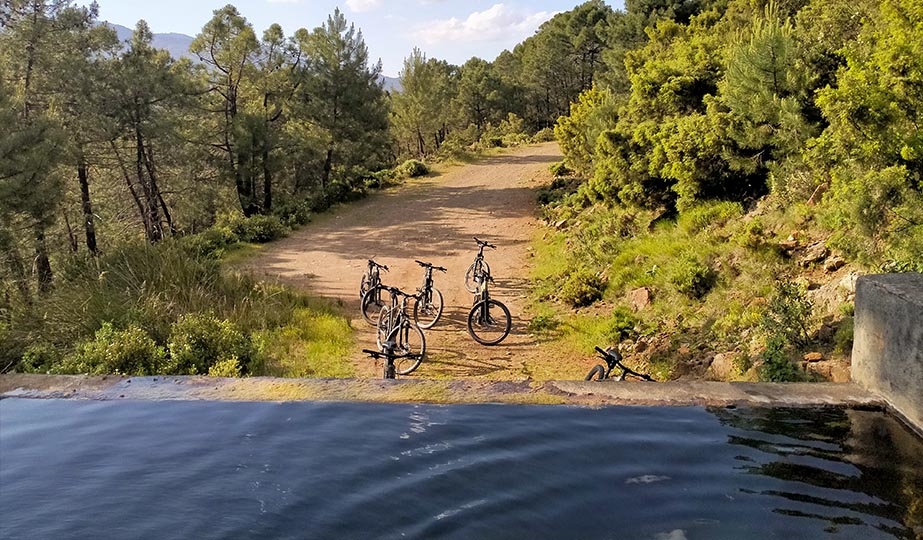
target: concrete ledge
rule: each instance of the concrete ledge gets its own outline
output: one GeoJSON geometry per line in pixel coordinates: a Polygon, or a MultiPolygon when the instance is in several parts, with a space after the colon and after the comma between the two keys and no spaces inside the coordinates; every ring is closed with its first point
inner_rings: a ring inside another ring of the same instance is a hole
{"type": "Polygon", "coordinates": [[[883,397],[899,414],[919,432],[923,433],[923,273],[904,273],[860,277],[857,283],[854,342],[852,356],[852,378],[860,386],[883,397]]]}
{"type": "Polygon", "coordinates": [[[98,377],[9,374],[0,376],[0,398],[123,400],[297,401],[304,400],[384,402],[560,404],[587,406],[630,405],[666,406],[722,406],[809,407],[839,406],[865,408],[884,408],[886,404],[880,397],[851,383],[732,383],[703,381],[658,383],[629,382],[433,380],[405,379],[392,380],[247,378],[231,379],[200,377],[98,377]]]}

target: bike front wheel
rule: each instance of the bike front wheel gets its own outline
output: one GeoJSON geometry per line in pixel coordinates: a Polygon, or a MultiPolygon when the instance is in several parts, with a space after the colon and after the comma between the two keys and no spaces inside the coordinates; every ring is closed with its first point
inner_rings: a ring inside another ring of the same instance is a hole
{"type": "Polygon", "coordinates": [[[439,289],[433,288],[431,296],[429,300],[420,300],[415,303],[413,316],[418,326],[423,329],[428,329],[433,327],[439,320],[443,312],[443,297],[439,289]]]}
{"type": "Polygon", "coordinates": [[[587,375],[585,378],[585,381],[597,380],[599,381],[603,380],[605,372],[605,368],[601,365],[596,365],[587,375]]]}
{"type": "Polygon", "coordinates": [[[388,337],[396,342],[395,353],[399,355],[414,355],[413,357],[395,358],[394,362],[396,374],[405,375],[409,374],[418,368],[422,362],[425,354],[425,336],[422,331],[417,325],[405,320],[405,322],[393,330],[388,337]]]}
{"type": "Polygon", "coordinates": [[[369,324],[375,326],[377,323],[377,316],[379,312],[384,305],[382,298],[382,294],[385,289],[381,286],[376,286],[368,290],[363,297],[361,303],[361,313],[365,321],[369,324]]]}
{"type": "Polygon", "coordinates": [[[369,279],[367,275],[363,275],[361,279],[359,293],[359,297],[361,301],[370,288],[369,279]]]}
{"type": "Polygon", "coordinates": [[[471,293],[477,293],[479,289],[480,281],[485,274],[490,275],[490,268],[486,261],[482,260],[477,260],[469,266],[465,275],[465,284],[466,290],[471,293]]]}
{"type": "Polygon", "coordinates": [[[382,306],[378,314],[376,321],[376,340],[379,350],[383,350],[383,344],[387,340],[392,329],[391,326],[391,310],[390,306],[382,306]]]}
{"type": "Polygon", "coordinates": [[[475,303],[469,313],[467,323],[468,332],[475,341],[483,345],[494,345],[500,343],[509,334],[511,327],[511,316],[507,307],[502,303],[492,299],[475,303]]]}

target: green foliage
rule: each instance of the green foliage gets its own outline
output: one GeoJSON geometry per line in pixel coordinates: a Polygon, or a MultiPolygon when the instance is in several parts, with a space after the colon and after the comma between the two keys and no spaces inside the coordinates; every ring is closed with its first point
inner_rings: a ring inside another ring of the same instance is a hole
{"type": "Polygon", "coordinates": [[[698,205],[681,213],[677,225],[689,235],[693,235],[706,230],[720,228],[733,219],[743,216],[743,210],[739,202],[712,202],[698,205]]]}
{"type": "Polygon", "coordinates": [[[208,374],[215,364],[231,360],[235,362],[240,361],[245,367],[250,356],[250,343],[233,323],[227,320],[222,320],[209,313],[194,313],[181,316],[171,327],[168,346],[170,357],[170,364],[168,369],[170,373],[191,375],[200,374],[208,374]]]}
{"type": "Polygon", "coordinates": [[[852,350],[854,338],[854,318],[851,314],[842,319],[839,324],[833,337],[834,345],[834,351],[843,354],[849,354],[852,350]]]}
{"type": "Polygon", "coordinates": [[[86,374],[97,375],[102,374],[143,375],[152,375],[162,373],[165,357],[164,349],[158,346],[148,333],[136,326],[130,325],[124,330],[118,330],[110,323],[106,322],[97,330],[93,339],[79,344],[74,356],[51,370],[56,373],[86,374]]]}
{"type": "Polygon", "coordinates": [[[732,362],[734,369],[738,375],[745,375],[753,366],[753,361],[750,355],[749,347],[744,347],[744,349],[735,355],[732,362]]]}
{"type": "Polygon", "coordinates": [[[792,344],[802,346],[807,344],[809,340],[809,326],[813,308],[803,289],[795,283],[787,280],[782,280],[777,283],[759,325],[768,335],[782,340],[784,344],[792,344]]]}
{"type": "Polygon", "coordinates": [[[427,175],[430,171],[426,164],[416,159],[410,159],[403,162],[396,170],[398,176],[406,178],[414,178],[427,175]]]}
{"type": "Polygon", "coordinates": [[[225,360],[221,360],[209,367],[208,376],[213,377],[219,377],[232,378],[241,377],[242,373],[242,368],[239,362],[236,358],[230,358],[225,360]]]}
{"type": "Polygon", "coordinates": [[[30,373],[47,373],[63,359],[60,350],[53,346],[47,343],[37,343],[29,346],[22,355],[22,360],[18,369],[23,372],[30,373]]]}
{"type": "Polygon", "coordinates": [[[670,282],[675,286],[676,290],[690,298],[696,300],[703,298],[712,288],[716,283],[717,275],[710,267],[694,258],[688,256],[678,259],[669,269],[670,282]]]}
{"type": "Polygon", "coordinates": [[[601,299],[606,286],[606,281],[591,271],[585,268],[578,268],[570,273],[561,287],[560,294],[560,299],[564,302],[574,307],[578,307],[587,306],[601,299]]]}
{"type": "Polygon", "coordinates": [[[566,165],[563,161],[561,162],[557,162],[551,165],[549,169],[553,176],[557,178],[562,177],[571,176],[572,172],[566,165]]]}
{"type": "Polygon", "coordinates": [[[255,215],[248,218],[238,215],[231,215],[223,218],[217,227],[218,232],[212,234],[229,239],[235,237],[241,242],[263,243],[270,242],[283,237],[287,234],[287,230],[278,217],[267,215],[255,215]]]}
{"type": "Polygon", "coordinates": [[[623,306],[616,307],[608,318],[608,335],[610,338],[608,342],[613,343],[617,343],[629,337],[636,337],[638,328],[641,322],[629,309],[623,306]]]}
{"type": "Polygon", "coordinates": [[[239,241],[238,235],[233,232],[229,226],[217,225],[201,233],[185,236],[180,241],[184,248],[198,256],[220,258],[227,248],[239,241]]]}
{"type": "Polygon", "coordinates": [[[804,380],[803,374],[795,363],[791,361],[786,351],[785,338],[781,336],[774,336],[767,339],[766,347],[762,355],[763,364],[760,367],[759,374],[760,380],[770,382],[795,382],[804,380]]]}

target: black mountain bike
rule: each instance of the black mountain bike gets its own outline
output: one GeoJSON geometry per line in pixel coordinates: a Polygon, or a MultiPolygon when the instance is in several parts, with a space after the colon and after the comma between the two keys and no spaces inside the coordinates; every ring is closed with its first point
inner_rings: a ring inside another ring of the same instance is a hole
{"type": "Polygon", "coordinates": [[[425,268],[425,272],[424,281],[422,287],[418,289],[418,298],[414,306],[413,317],[419,327],[424,329],[428,329],[434,326],[439,320],[443,312],[443,298],[442,294],[438,289],[434,287],[433,276],[433,270],[438,270],[444,273],[448,271],[446,268],[432,265],[432,264],[416,260],[417,264],[425,268]]]}
{"type": "Polygon", "coordinates": [[[369,259],[367,273],[363,275],[360,284],[360,303],[362,316],[368,323],[374,325],[376,321],[375,317],[380,309],[384,304],[382,297],[382,286],[380,275],[380,270],[389,271],[387,266],[379,264],[373,260],[369,259]]]}
{"type": "Polygon", "coordinates": [[[479,249],[474,261],[468,268],[465,275],[465,286],[469,293],[478,293],[480,282],[477,280],[484,275],[490,275],[490,268],[488,264],[484,259],[484,251],[485,247],[496,249],[496,246],[484,241],[480,240],[475,237],[474,240],[478,244],[479,249]]]}
{"type": "Polygon", "coordinates": [[[391,297],[391,305],[382,307],[379,313],[377,324],[377,343],[380,350],[384,351],[388,343],[394,343],[393,349],[399,356],[395,365],[395,373],[403,375],[409,374],[419,367],[425,355],[425,337],[420,327],[407,316],[407,303],[409,298],[418,298],[413,295],[409,295],[395,287],[385,287],[391,297]]]}
{"type": "Polygon", "coordinates": [[[647,381],[654,382],[654,379],[647,375],[635,371],[622,364],[622,356],[617,349],[611,348],[604,350],[595,346],[595,350],[600,354],[602,359],[607,363],[607,368],[601,365],[594,366],[585,378],[586,381],[595,380],[599,381],[610,378],[611,372],[618,367],[619,373],[611,378],[617,381],[623,381],[632,378],[647,381]]]}
{"type": "Polygon", "coordinates": [[[395,342],[388,341],[383,344],[381,352],[365,349],[362,350],[374,359],[385,359],[383,370],[383,379],[394,379],[397,372],[395,362],[397,360],[422,358],[422,355],[410,353],[411,354],[395,354],[395,342]]]}
{"type": "Polygon", "coordinates": [[[488,272],[476,276],[479,284],[479,290],[475,298],[475,302],[468,315],[467,326],[469,334],[477,342],[483,345],[495,345],[501,342],[509,334],[511,327],[511,316],[507,307],[502,303],[491,298],[489,292],[489,284],[494,281],[488,272]]]}

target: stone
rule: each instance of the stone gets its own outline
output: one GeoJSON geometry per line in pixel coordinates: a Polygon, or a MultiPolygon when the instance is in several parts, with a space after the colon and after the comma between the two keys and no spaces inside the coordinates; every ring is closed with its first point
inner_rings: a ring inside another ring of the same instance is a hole
{"type": "Polygon", "coordinates": [[[834,272],[845,266],[846,262],[841,257],[835,256],[828,259],[824,262],[824,269],[829,273],[834,272]]]}
{"type": "Polygon", "coordinates": [[[823,354],[819,352],[811,352],[804,355],[803,359],[808,362],[818,362],[823,360],[823,354]]]}
{"type": "Polygon", "coordinates": [[[733,362],[734,357],[733,353],[720,353],[715,355],[706,373],[706,376],[711,379],[718,380],[729,380],[736,372],[733,362]]]}
{"type": "Polygon", "coordinates": [[[829,251],[823,241],[819,241],[811,244],[807,247],[798,264],[803,267],[808,267],[824,260],[828,256],[829,251]]]}
{"type": "Polygon", "coordinates": [[[684,356],[688,355],[692,352],[691,351],[690,347],[686,346],[681,346],[678,350],[679,354],[684,356]]]}
{"type": "Polygon", "coordinates": [[[840,305],[853,301],[858,274],[851,273],[838,280],[828,283],[815,290],[809,290],[807,294],[813,305],[815,314],[821,318],[832,316],[840,317],[840,305]]]}
{"type": "Polygon", "coordinates": [[[559,230],[564,228],[566,224],[566,220],[562,219],[554,223],[554,227],[559,230]]]}
{"type": "Polygon", "coordinates": [[[629,300],[632,310],[637,311],[641,311],[650,305],[652,301],[652,290],[646,287],[642,287],[629,292],[629,300]]]}

